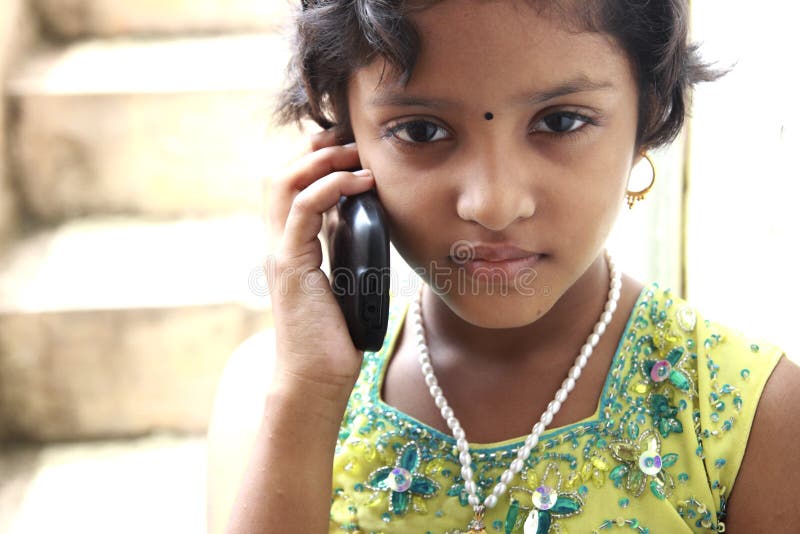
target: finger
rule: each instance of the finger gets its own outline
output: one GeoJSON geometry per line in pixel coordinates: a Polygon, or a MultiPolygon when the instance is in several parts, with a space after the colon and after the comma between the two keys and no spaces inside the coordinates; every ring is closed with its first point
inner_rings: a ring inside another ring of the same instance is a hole
{"type": "Polygon", "coordinates": [[[348,145],[333,145],[321,148],[301,158],[297,161],[289,165],[288,172],[283,176],[286,181],[284,187],[292,188],[298,191],[302,190],[321,177],[337,171],[354,169],[360,165],[360,159],[356,145],[352,143],[348,145]]]}
{"type": "Polygon", "coordinates": [[[355,147],[337,146],[331,146],[320,150],[303,158],[289,168],[284,175],[272,181],[268,198],[270,221],[273,232],[279,233],[283,232],[291,205],[295,198],[299,193],[321,177],[337,171],[359,167],[358,153],[355,147]]]}
{"type": "Polygon", "coordinates": [[[309,145],[310,149],[309,153],[319,150],[323,148],[339,144],[337,141],[336,133],[333,128],[321,131],[309,136],[309,145]]]}
{"type": "Polygon", "coordinates": [[[354,195],[366,191],[375,184],[371,173],[366,175],[357,175],[353,173],[343,171],[328,175],[314,183],[296,196],[291,206],[287,219],[281,247],[283,256],[289,260],[306,255],[309,251],[314,250],[318,247],[317,237],[322,227],[323,213],[335,205],[342,196],[354,195]]]}

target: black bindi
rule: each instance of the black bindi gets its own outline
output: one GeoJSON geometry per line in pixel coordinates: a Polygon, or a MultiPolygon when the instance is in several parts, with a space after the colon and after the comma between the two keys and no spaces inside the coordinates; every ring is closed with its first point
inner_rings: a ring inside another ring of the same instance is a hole
{"type": "Polygon", "coordinates": [[[484,116],[486,120],[492,120],[494,117],[494,115],[490,112],[486,112],[484,116]]]}

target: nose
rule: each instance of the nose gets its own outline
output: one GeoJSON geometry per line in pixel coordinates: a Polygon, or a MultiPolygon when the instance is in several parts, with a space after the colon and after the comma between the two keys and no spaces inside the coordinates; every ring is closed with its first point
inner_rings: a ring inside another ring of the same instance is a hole
{"type": "Polygon", "coordinates": [[[524,169],[515,171],[502,163],[496,165],[484,162],[483,164],[471,165],[470,170],[462,181],[458,196],[457,211],[460,218],[475,222],[492,231],[501,231],[518,220],[531,217],[536,210],[533,188],[530,178],[524,169]]]}

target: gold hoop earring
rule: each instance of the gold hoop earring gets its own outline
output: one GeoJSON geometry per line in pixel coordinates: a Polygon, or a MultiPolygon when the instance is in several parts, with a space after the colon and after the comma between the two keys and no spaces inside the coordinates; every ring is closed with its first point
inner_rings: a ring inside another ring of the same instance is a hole
{"type": "Polygon", "coordinates": [[[650,184],[643,190],[633,192],[629,190],[626,191],[626,199],[629,209],[632,209],[634,204],[639,201],[644,199],[645,197],[650,191],[654,185],[656,178],[656,167],[651,157],[646,153],[642,153],[641,156],[647,160],[651,167],[652,171],[652,178],[650,184]]]}

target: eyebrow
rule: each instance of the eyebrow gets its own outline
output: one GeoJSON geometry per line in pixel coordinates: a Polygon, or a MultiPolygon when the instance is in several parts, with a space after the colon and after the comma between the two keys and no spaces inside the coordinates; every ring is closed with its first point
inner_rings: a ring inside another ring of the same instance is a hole
{"type": "MultiPolygon", "coordinates": [[[[516,97],[512,101],[520,104],[537,105],[556,98],[572,94],[610,89],[616,88],[611,82],[601,82],[593,81],[586,77],[578,77],[542,91],[516,97]]],[[[370,105],[377,107],[421,107],[435,110],[459,107],[454,103],[445,99],[427,98],[390,92],[383,92],[371,99],[370,105]]]]}

